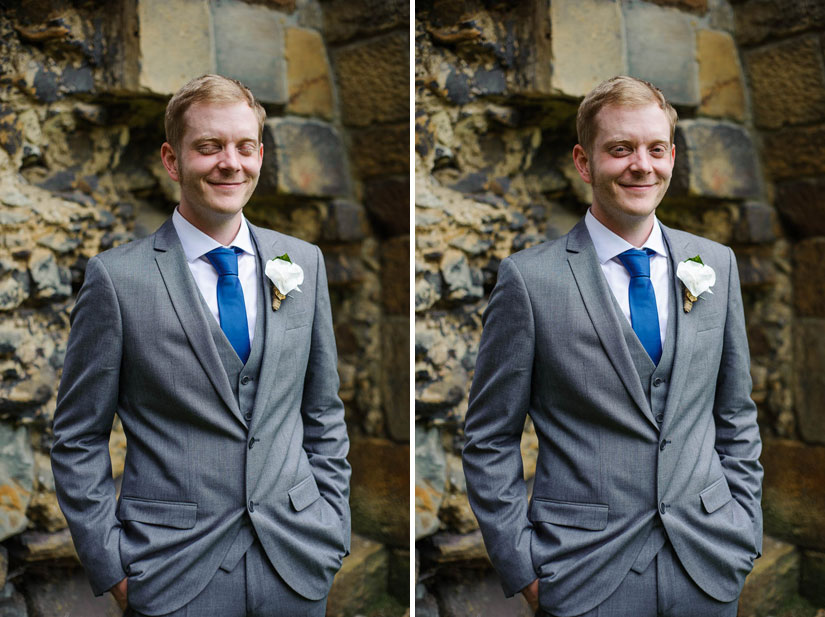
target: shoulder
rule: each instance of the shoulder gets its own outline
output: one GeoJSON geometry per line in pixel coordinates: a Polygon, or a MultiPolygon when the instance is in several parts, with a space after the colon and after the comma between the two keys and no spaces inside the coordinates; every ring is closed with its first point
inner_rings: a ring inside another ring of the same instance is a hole
{"type": "Polygon", "coordinates": [[[670,228],[662,225],[663,232],[672,249],[678,253],[684,251],[690,253],[688,257],[699,255],[706,264],[716,267],[725,267],[729,264],[735,263],[735,258],[731,248],[718,242],[690,233],[670,228]]]}

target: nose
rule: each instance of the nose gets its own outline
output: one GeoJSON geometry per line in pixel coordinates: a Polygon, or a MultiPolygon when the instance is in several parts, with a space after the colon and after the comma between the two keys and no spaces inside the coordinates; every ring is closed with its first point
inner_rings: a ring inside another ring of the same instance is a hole
{"type": "Polygon", "coordinates": [[[637,149],[632,156],[631,165],[630,170],[640,173],[649,173],[653,171],[652,161],[651,160],[650,155],[646,149],[637,149]]]}
{"type": "Polygon", "coordinates": [[[231,172],[239,171],[240,167],[239,155],[235,149],[231,147],[227,147],[222,150],[220,158],[218,162],[218,166],[222,171],[231,172]]]}

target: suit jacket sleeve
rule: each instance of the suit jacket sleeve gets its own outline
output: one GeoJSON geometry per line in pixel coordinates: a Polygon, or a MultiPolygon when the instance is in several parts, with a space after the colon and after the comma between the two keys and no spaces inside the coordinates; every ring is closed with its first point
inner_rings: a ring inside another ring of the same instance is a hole
{"type": "Polygon", "coordinates": [[[122,349],[122,327],[118,299],[108,274],[98,257],[88,262],[85,280],[71,317],[71,329],[58,396],[54,420],[54,441],[51,454],[57,497],[70,528],[79,557],[85,567],[95,594],[101,595],[126,576],[121,564],[119,545],[120,524],[116,516],[116,494],[109,451],[109,438],[117,405],[122,349]]]}
{"type": "Polygon", "coordinates": [[[337,354],[333,329],[327,279],[324,262],[320,249],[315,247],[317,258],[316,297],[310,353],[303,392],[302,413],[304,428],[303,446],[313,471],[320,493],[341,518],[347,554],[350,546],[350,527],[349,490],[350,466],[346,459],[349,445],[344,418],[344,406],[338,395],[339,381],[337,370],[337,354]]]}
{"type": "Polygon", "coordinates": [[[531,559],[530,542],[532,527],[527,515],[528,505],[526,485],[524,481],[520,442],[530,401],[535,339],[534,319],[530,300],[522,277],[513,261],[508,258],[501,262],[497,281],[483,318],[483,329],[465,423],[466,441],[463,452],[463,462],[470,503],[478,520],[489,556],[500,576],[506,594],[511,597],[537,578],[531,559]]]}
{"type": "Polygon", "coordinates": [[[734,254],[728,248],[730,257],[729,294],[728,309],[724,331],[723,353],[716,385],[716,395],[714,403],[714,416],[716,428],[716,440],[715,444],[731,494],[749,515],[753,524],[754,542],[759,556],[761,554],[762,540],[761,488],[763,471],[758,459],[761,452],[761,443],[757,422],[757,410],[751,398],[752,382],[750,374],[750,361],[738,271],[734,254]]]}

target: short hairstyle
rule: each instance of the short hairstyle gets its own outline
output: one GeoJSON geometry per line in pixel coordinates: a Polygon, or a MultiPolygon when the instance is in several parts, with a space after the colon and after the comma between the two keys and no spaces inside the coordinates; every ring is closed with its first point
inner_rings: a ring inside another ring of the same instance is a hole
{"type": "Polygon", "coordinates": [[[237,80],[214,74],[207,74],[190,81],[174,94],[168,103],[166,109],[164,122],[167,141],[177,153],[185,130],[184,116],[187,110],[195,103],[229,104],[241,102],[246,102],[257,116],[259,128],[258,139],[262,140],[263,124],[266,118],[266,112],[249,89],[237,80]]]}
{"type": "Polygon", "coordinates": [[[604,81],[587,94],[579,106],[576,121],[579,144],[590,154],[596,137],[596,116],[602,108],[612,105],[624,107],[636,107],[651,104],[657,104],[665,113],[670,124],[670,140],[673,144],[675,127],[678,117],[677,112],[665,98],[662,92],[649,82],[629,76],[617,76],[604,81]]]}

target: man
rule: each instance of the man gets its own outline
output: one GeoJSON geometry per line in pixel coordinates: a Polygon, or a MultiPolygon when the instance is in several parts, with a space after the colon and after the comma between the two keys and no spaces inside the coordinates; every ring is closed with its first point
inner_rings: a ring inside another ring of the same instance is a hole
{"type": "Polygon", "coordinates": [[[337,359],[324,264],[318,248],[294,238],[250,225],[241,212],[257,184],[263,156],[262,133],[265,111],[240,82],[208,74],[188,83],[169,101],[165,121],[167,140],[160,152],[166,171],[181,187],[180,201],[172,217],[152,235],[91,258],[75,308],[54,421],[53,468],[59,500],[95,594],[110,591],[132,615],[247,616],[324,615],[327,593],[349,545],[347,436],[336,368],[337,359]],[[264,274],[270,260],[285,255],[303,270],[303,283],[273,306],[272,285],[264,274]],[[115,412],[121,419],[128,441],[120,496],[117,500],[107,445],[115,412]]]}
{"type": "Polygon", "coordinates": [[[594,191],[589,213],[568,235],[503,259],[487,310],[466,420],[464,463],[469,496],[492,561],[509,596],[521,591],[539,615],[619,617],[736,615],[738,594],[761,549],[761,444],[750,394],[749,358],[736,262],[730,248],[660,225],[654,213],[669,185],[675,157],[673,140],[676,113],[653,85],[626,76],[604,81],[582,101],[577,118],[579,142],[572,151],[576,169],[594,191]],[[529,507],[519,446],[526,415],[530,414],[539,440],[538,462],[529,507]],[[711,293],[694,289],[696,301],[686,300],[681,263],[698,256],[716,279],[711,293]]]}

